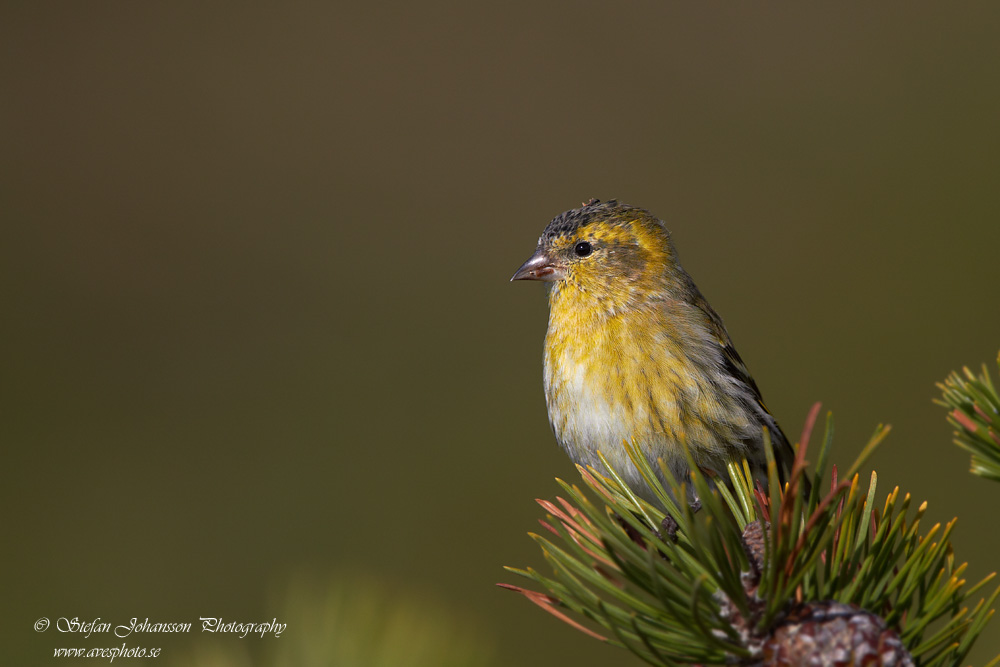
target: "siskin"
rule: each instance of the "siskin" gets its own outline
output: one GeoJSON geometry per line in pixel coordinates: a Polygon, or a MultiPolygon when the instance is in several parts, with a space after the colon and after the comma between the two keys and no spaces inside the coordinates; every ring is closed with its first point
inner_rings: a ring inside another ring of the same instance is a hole
{"type": "Polygon", "coordinates": [[[690,471],[681,443],[685,441],[698,468],[727,479],[726,464],[746,457],[757,480],[767,482],[763,430],[767,427],[781,473],[790,469],[794,454],[782,430],[762,402],[760,391],[732,344],[724,324],[680,265],[666,225],[646,210],[610,201],[594,201],[555,217],[544,230],[535,252],[510,279],[550,282],[548,326],[544,346],[544,387],[549,420],[558,442],[574,462],[603,470],[598,451],[633,490],[650,502],[658,502],[623,449],[622,440],[634,441],[657,471],[660,458],[678,480],[687,480],[690,471]]]}

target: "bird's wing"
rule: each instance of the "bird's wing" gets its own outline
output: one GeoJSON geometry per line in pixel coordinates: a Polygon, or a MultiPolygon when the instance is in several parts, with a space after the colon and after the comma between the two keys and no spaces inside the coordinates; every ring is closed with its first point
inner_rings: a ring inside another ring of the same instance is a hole
{"type": "Polygon", "coordinates": [[[785,474],[791,471],[795,455],[793,448],[779,425],[764,403],[761,393],[755,381],[749,373],[744,362],[732,344],[727,341],[722,346],[723,361],[728,372],[747,387],[758,409],[768,418],[770,436],[775,456],[779,465],[779,472],[781,479],[785,481],[785,474]]]}
{"type": "Polygon", "coordinates": [[[725,326],[720,317],[691,282],[691,286],[694,290],[694,301],[709,320],[709,327],[715,335],[715,339],[721,348],[721,359],[723,370],[738,382],[743,384],[753,404],[746,406],[759,415],[763,423],[767,425],[778,466],[779,475],[783,482],[791,470],[795,454],[792,446],[779,425],[764,403],[760,390],[741,357],[733,345],[725,326]]]}

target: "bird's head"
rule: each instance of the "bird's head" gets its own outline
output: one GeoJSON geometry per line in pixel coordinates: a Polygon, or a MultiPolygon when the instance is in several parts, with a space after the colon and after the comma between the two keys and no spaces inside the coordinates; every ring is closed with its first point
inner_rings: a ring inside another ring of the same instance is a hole
{"type": "Polygon", "coordinates": [[[593,200],[580,208],[567,211],[552,220],[541,235],[535,252],[517,271],[510,280],[531,280],[553,282],[556,290],[571,288],[579,292],[581,298],[592,298],[616,309],[649,295],[669,292],[674,273],[679,270],[669,233],[663,223],[646,210],[610,201],[602,202],[593,200]]]}

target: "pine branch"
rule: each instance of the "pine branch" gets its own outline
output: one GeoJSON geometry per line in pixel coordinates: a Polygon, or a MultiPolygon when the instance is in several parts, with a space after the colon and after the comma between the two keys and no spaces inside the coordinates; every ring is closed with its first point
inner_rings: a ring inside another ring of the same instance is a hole
{"type": "Polygon", "coordinates": [[[609,475],[580,467],[583,487],[558,480],[565,494],[554,502],[538,500],[548,516],[541,522],[547,535],[534,535],[554,573],[549,577],[533,569],[506,568],[532,581],[545,592],[504,584],[577,629],[608,643],[626,648],[653,665],[700,664],[778,665],[793,664],[950,665],[959,665],[990,617],[1000,588],[974,605],[970,600],[994,575],[970,587],[962,576],[966,564],[956,565],[949,539],[955,522],[922,530],[926,502],[911,512],[911,497],[895,489],[876,505],[877,476],[872,473],[866,490],[861,489],[859,469],[889,431],[880,426],[843,479],[828,461],[834,427],[830,415],[819,451],[815,481],[807,497],[803,490],[808,442],[818,405],[807,422],[788,484],[780,486],[774,461],[769,459],[769,492],[756,485],[745,461],[729,466],[729,485],[714,486],[693,464],[691,478],[677,481],[661,463],[659,468],[667,488],[634,444],[625,443],[629,457],[663,506],[654,506],[634,494],[608,465],[609,475]],[[672,499],[689,497],[688,484],[702,503],[699,512],[672,499]],[[678,528],[672,536],[657,531],[668,513],[678,528]],[[820,488],[823,479],[830,480],[827,492],[820,488]]]}
{"type": "MultiPolygon", "coordinates": [[[[1000,397],[984,364],[978,377],[967,368],[963,368],[963,373],[954,372],[942,383],[936,384],[942,390],[942,397],[934,402],[949,409],[948,421],[956,428],[954,443],[971,453],[971,472],[986,478],[1000,481],[1000,397]]],[[[1000,357],[998,357],[998,368],[1000,368],[1000,357]]]]}

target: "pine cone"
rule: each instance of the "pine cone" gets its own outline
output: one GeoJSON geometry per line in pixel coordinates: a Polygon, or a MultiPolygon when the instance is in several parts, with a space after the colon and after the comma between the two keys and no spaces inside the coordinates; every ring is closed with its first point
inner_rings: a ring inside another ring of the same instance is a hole
{"type": "Polygon", "coordinates": [[[914,662],[895,631],[888,629],[881,618],[856,606],[829,601],[804,604],[796,607],[777,625],[764,645],[762,667],[787,667],[798,666],[821,667],[913,667],[914,662]]]}
{"type": "Polygon", "coordinates": [[[765,546],[766,534],[770,529],[770,522],[765,522],[756,521],[748,523],[743,532],[742,537],[744,549],[754,572],[758,574],[764,570],[764,562],[763,564],[765,546]]]}

